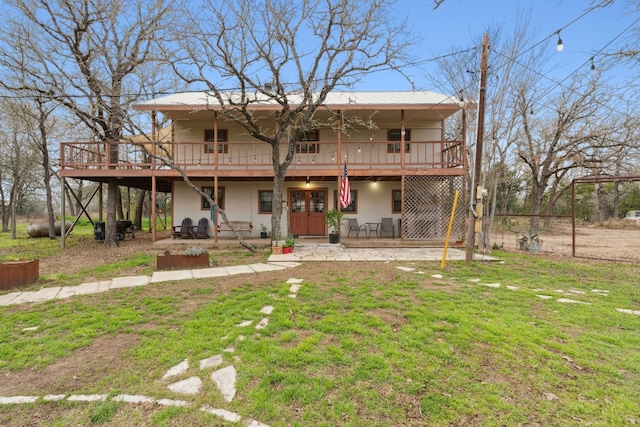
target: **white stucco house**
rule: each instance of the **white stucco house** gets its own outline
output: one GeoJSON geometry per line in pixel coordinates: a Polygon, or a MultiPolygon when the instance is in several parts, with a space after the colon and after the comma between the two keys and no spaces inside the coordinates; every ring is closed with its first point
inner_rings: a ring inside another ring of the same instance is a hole
{"type": "MultiPolygon", "coordinates": [[[[392,218],[396,237],[407,239],[443,239],[446,232],[453,192],[464,189],[466,176],[465,141],[446,138],[445,119],[463,110],[457,98],[431,92],[331,92],[317,115],[319,127],[305,131],[305,137],[296,144],[294,159],[287,173],[283,194],[285,218],[291,234],[301,236],[323,236],[328,234],[323,211],[337,206],[338,190],[346,162],[348,170],[352,203],[344,210],[346,218],[358,219],[359,224],[380,223],[382,218],[392,218]],[[342,117],[358,117],[340,132],[328,124],[336,112],[342,117]]],[[[274,176],[270,145],[247,135],[245,129],[221,112],[217,99],[204,92],[188,92],[166,96],[138,104],[135,110],[148,111],[156,123],[160,117],[169,128],[152,130],[151,143],[144,145],[156,156],[161,154],[182,167],[193,183],[216,197],[220,206],[231,220],[251,223],[253,228],[243,233],[258,237],[261,223],[270,226],[274,176]]],[[[209,204],[186,185],[179,173],[144,153],[139,144],[119,140],[117,157],[106,155],[114,148],[107,143],[67,142],[61,144],[62,176],[103,182],[116,178],[124,185],[152,190],[171,192],[173,225],[179,225],[184,217],[192,218],[195,224],[202,217],[211,218],[209,204]]],[[[254,116],[266,128],[277,126],[272,115],[280,106],[269,100],[252,104],[255,109],[254,116]]],[[[461,209],[455,220],[458,228],[464,227],[465,214],[461,209]]],[[[216,227],[211,226],[209,233],[212,238],[218,238],[216,227]]],[[[349,231],[346,222],[342,231],[345,236],[349,231]]]]}

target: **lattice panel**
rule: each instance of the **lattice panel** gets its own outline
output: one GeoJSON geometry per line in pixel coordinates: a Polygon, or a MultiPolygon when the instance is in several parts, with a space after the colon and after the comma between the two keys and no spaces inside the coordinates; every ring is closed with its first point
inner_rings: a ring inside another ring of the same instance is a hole
{"type": "Polygon", "coordinates": [[[451,240],[455,240],[465,236],[466,230],[466,217],[464,185],[464,176],[404,176],[404,198],[403,203],[404,211],[402,223],[402,236],[406,239],[422,240],[433,239],[445,239],[454,198],[455,191],[459,190],[458,202],[451,236],[451,240]]]}

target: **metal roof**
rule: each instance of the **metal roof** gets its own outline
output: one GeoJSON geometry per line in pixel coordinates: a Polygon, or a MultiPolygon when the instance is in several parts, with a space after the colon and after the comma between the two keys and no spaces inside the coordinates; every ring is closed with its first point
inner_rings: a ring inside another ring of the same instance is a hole
{"type": "MultiPolygon", "coordinates": [[[[324,105],[334,108],[371,108],[382,109],[421,108],[428,107],[432,109],[439,106],[448,110],[461,108],[459,100],[455,97],[428,91],[382,91],[352,92],[332,91],[327,95],[324,105]]],[[[220,105],[217,99],[208,92],[203,91],[199,92],[184,92],[158,98],[134,105],[136,110],[157,110],[161,111],[214,109],[220,105]]],[[[257,109],[279,109],[280,105],[274,100],[259,93],[246,95],[252,97],[252,104],[257,109]]],[[[230,100],[239,101],[241,93],[237,92],[223,92],[222,96],[225,101],[230,100]]],[[[289,103],[294,105],[301,98],[294,93],[288,96],[289,103]]]]}

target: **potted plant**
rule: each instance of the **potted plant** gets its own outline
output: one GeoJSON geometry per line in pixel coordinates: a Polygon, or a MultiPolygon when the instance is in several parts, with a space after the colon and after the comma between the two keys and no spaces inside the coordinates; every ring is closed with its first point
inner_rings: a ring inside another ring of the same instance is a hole
{"type": "Polygon", "coordinates": [[[283,250],[281,249],[283,248],[279,238],[280,238],[279,232],[278,227],[274,228],[272,244],[272,254],[282,254],[283,250]]]}
{"type": "Polygon", "coordinates": [[[261,222],[260,227],[260,237],[264,239],[265,238],[267,238],[267,227],[263,224],[261,222]]]}
{"type": "Polygon", "coordinates": [[[342,225],[344,213],[335,208],[325,210],[325,221],[329,228],[329,239],[330,243],[339,243],[340,239],[340,230],[342,225]]]}
{"type": "Polygon", "coordinates": [[[180,254],[172,254],[168,251],[166,251],[162,254],[158,254],[157,259],[157,269],[160,270],[183,269],[191,269],[201,267],[209,267],[209,255],[207,249],[198,246],[188,248],[180,254]]]}
{"type": "Polygon", "coordinates": [[[293,247],[295,243],[295,241],[293,237],[288,237],[283,244],[283,248],[282,253],[285,254],[290,253],[293,251],[293,247]]]}
{"type": "Polygon", "coordinates": [[[527,233],[523,232],[521,236],[518,240],[520,250],[537,253],[540,249],[542,243],[542,239],[539,238],[537,234],[535,234],[532,230],[527,233]]]}

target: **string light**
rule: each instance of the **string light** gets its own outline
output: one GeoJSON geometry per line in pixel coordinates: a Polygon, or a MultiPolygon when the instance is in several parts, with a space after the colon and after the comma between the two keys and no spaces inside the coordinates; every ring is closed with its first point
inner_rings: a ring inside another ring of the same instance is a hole
{"type": "Polygon", "coordinates": [[[556,48],[558,52],[559,52],[563,51],[564,47],[563,42],[560,36],[560,30],[558,30],[557,33],[558,37],[557,44],[556,48]]]}

